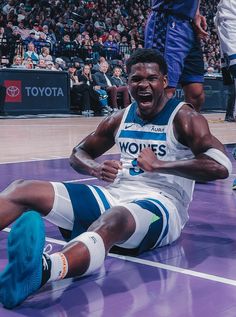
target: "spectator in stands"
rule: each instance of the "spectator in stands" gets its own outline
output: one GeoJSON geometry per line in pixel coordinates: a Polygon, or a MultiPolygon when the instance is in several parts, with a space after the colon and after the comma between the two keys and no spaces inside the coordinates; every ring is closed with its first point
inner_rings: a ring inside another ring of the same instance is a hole
{"type": "Polygon", "coordinates": [[[93,115],[95,111],[97,112],[99,104],[99,96],[93,88],[94,87],[94,83],[92,78],[90,69],[89,65],[85,65],[82,70],[82,74],[78,77],[76,74],[76,67],[70,67],[68,71],[70,76],[71,96],[71,105],[73,110],[80,112],[84,115],[88,116],[93,115]],[[91,109],[95,107],[95,110],[91,109]]]}
{"type": "Polygon", "coordinates": [[[40,36],[41,31],[40,30],[39,25],[36,21],[33,25],[33,29],[31,31],[35,33],[35,39],[38,40],[40,36]]]}
{"type": "MultiPolygon", "coordinates": [[[[8,21],[5,27],[4,28],[5,32],[4,32],[8,40],[12,35],[13,29],[14,29],[16,28],[11,21],[8,21]]],[[[1,20],[1,13],[0,15],[0,20],[1,20]]],[[[1,21],[0,22],[0,26],[2,24],[1,21]]]]}
{"type": "Polygon", "coordinates": [[[50,45],[50,48],[51,52],[54,52],[55,46],[57,42],[57,40],[54,32],[50,29],[49,30],[48,24],[47,26],[46,24],[42,26],[42,30],[45,34],[46,35],[46,39],[47,43],[51,44],[50,45]]]}
{"type": "Polygon", "coordinates": [[[14,0],[8,0],[7,3],[8,4],[5,4],[2,8],[2,13],[7,16],[7,14],[8,16],[10,12],[13,11],[15,12],[15,5],[14,0]]]}
{"type": "MultiPolygon", "coordinates": [[[[113,82],[116,86],[117,87],[123,87],[124,91],[122,91],[118,92],[118,100],[119,102],[119,97],[121,97],[121,102],[122,104],[122,96],[125,92],[126,95],[127,82],[125,78],[121,76],[122,74],[122,69],[120,67],[116,66],[113,70],[113,73],[112,78],[113,82]]],[[[122,108],[126,106],[126,105],[121,104],[121,109],[122,108]]]]}
{"type": "Polygon", "coordinates": [[[41,52],[41,54],[39,54],[39,57],[40,61],[42,59],[46,61],[52,61],[53,59],[51,55],[50,56],[50,51],[48,47],[42,47],[41,52]]]}
{"type": "Polygon", "coordinates": [[[96,34],[94,35],[93,36],[92,53],[92,57],[95,62],[97,62],[99,60],[100,56],[104,54],[104,46],[102,40],[102,38],[97,36],[96,34]]]}
{"type": "Polygon", "coordinates": [[[23,61],[22,65],[26,67],[24,68],[30,69],[34,69],[34,64],[32,58],[28,56],[29,57],[26,57],[23,61]]]}
{"type": "Polygon", "coordinates": [[[23,60],[21,56],[20,55],[16,55],[15,57],[14,55],[13,64],[9,67],[14,68],[22,68],[20,69],[24,68],[22,69],[26,68],[24,64],[23,66],[23,60]]]}
{"type": "Polygon", "coordinates": [[[17,30],[17,33],[20,34],[22,40],[24,40],[29,36],[30,32],[31,31],[27,28],[25,28],[24,23],[24,21],[19,21],[18,26],[14,28],[18,29],[17,30]]]}
{"type": "Polygon", "coordinates": [[[113,78],[113,83],[118,87],[122,86],[126,86],[127,84],[127,83],[126,79],[121,76],[122,72],[122,69],[119,67],[114,67],[113,71],[112,80],[113,78]]]}
{"type": "Polygon", "coordinates": [[[107,60],[109,60],[116,59],[118,56],[118,46],[115,40],[114,40],[112,35],[111,34],[107,37],[109,38],[104,42],[104,49],[106,56],[107,60]]]}
{"type": "Polygon", "coordinates": [[[8,43],[7,36],[6,36],[4,27],[0,27],[0,56],[7,56],[8,54],[8,43]]]}
{"type": "Polygon", "coordinates": [[[83,41],[82,42],[81,49],[83,53],[82,54],[85,61],[92,58],[92,49],[93,43],[91,39],[90,38],[89,34],[85,34],[84,37],[83,41]]]}
{"type": "Polygon", "coordinates": [[[74,42],[71,42],[71,39],[69,34],[65,34],[62,39],[63,40],[59,41],[57,49],[57,54],[60,56],[71,58],[74,54],[75,47],[74,46],[74,42]]]}
{"type": "Polygon", "coordinates": [[[127,107],[129,105],[130,101],[128,89],[126,86],[122,87],[116,87],[115,83],[113,83],[113,80],[111,76],[107,73],[109,68],[109,66],[107,62],[102,62],[100,65],[100,71],[94,74],[94,78],[96,85],[103,89],[107,91],[109,98],[110,106],[112,107],[113,111],[117,111],[118,109],[117,98],[117,94],[118,92],[122,92],[122,103],[123,107],[127,107]]]}
{"type": "Polygon", "coordinates": [[[131,52],[131,48],[128,42],[128,40],[126,36],[122,36],[121,41],[118,46],[119,52],[120,56],[121,54],[122,59],[126,59],[125,60],[130,57],[131,52]]]}
{"type": "Polygon", "coordinates": [[[207,73],[206,71],[205,76],[210,77],[221,77],[221,74],[217,72],[214,68],[215,67],[209,66],[207,69],[207,73]]]}
{"type": "Polygon", "coordinates": [[[66,62],[61,58],[56,58],[55,60],[54,67],[55,65],[55,70],[62,71],[66,69],[66,62]]]}
{"type": "Polygon", "coordinates": [[[32,60],[34,65],[37,64],[38,60],[39,62],[39,56],[35,50],[35,46],[34,43],[30,42],[27,47],[29,48],[27,50],[24,54],[24,59],[27,59],[29,56],[32,60]]]}
{"type": "MultiPolygon", "coordinates": [[[[24,45],[25,45],[26,48],[28,44],[31,43],[35,43],[36,41],[35,35],[35,31],[30,31],[29,35],[23,40],[24,45]]],[[[18,29],[17,32],[18,34],[18,29]]]]}
{"type": "Polygon", "coordinates": [[[51,45],[46,39],[46,34],[44,32],[40,32],[39,34],[39,38],[34,42],[35,48],[38,54],[40,54],[41,51],[43,47],[48,47],[49,49],[51,45]]]}
{"type": "Polygon", "coordinates": [[[47,67],[46,63],[44,59],[39,59],[39,62],[35,65],[35,69],[46,70],[47,67]]]}
{"type": "Polygon", "coordinates": [[[55,66],[53,62],[54,61],[45,61],[47,71],[48,70],[56,70],[55,66]]]}

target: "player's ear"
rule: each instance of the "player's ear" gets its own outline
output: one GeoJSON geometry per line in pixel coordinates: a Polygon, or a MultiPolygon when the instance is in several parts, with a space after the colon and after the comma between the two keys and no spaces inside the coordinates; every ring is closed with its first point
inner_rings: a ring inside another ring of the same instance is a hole
{"type": "Polygon", "coordinates": [[[167,75],[164,75],[163,78],[164,87],[165,89],[168,85],[168,79],[167,75]]]}

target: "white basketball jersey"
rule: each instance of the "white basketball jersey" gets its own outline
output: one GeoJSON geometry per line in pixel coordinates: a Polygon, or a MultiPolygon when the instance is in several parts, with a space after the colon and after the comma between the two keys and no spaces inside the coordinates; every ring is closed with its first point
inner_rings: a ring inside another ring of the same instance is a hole
{"type": "Polygon", "coordinates": [[[136,113],[137,105],[135,102],[126,108],[122,121],[116,135],[116,142],[121,154],[121,160],[123,168],[119,172],[116,181],[108,187],[112,194],[121,196],[122,200],[143,197],[153,197],[156,193],[164,195],[174,201],[177,207],[182,206],[183,211],[182,220],[184,224],[187,219],[187,208],[191,200],[194,186],[194,181],[179,176],[153,172],[146,172],[137,167],[137,157],[143,148],[150,147],[156,155],[159,160],[168,161],[184,160],[193,158],[193,154],[190,149],[178,142],[174,136],[173,127],[173,121],[176,114],[184,103],[171,98],[159,114],[150,122],[143,121],[136,113]]]}
{"type": "Polygon", "coordinates": [[[236,60],[235,56],[236,52],[236,39],[235,41],[236,35],[236,0],[221,0],[217,7],[217,12],[215,18],[215,23],[217,30],[220,43],[221,52],[222,58],[226,54],[229,59],[229,65],[231,66],[236,64],[236,60]]]}

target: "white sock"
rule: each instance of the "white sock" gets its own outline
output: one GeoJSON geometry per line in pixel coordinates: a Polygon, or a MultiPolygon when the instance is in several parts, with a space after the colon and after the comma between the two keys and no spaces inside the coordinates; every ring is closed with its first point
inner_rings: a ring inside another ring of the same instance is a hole
{"type": "Polygon", "coordinates": [[[65,277],[68,271],[68,263],[66,258],[64,254],[60,252],[50,255],[51,265],[51,275],[49,280],[47,281],[54,281],[62,279],[65,277]]]}

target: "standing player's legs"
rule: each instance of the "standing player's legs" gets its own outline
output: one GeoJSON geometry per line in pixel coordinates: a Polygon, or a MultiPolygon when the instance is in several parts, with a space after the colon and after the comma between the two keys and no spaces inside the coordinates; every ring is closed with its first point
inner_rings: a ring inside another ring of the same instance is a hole
{"type": "Polygon", "coordinates": [[[171,98],[174,94],[179,81],[183,86],[185,95],[185,101],[191,103],[198,112],[204,101],[204,92],[203,88],[204,74],[204,68],[202,54],[199,41],[196,37],[190,21],[181,19],[176,17],[161,13],[153,12],[148,21],[145,34],[145,47],[150,48],[155,48],[163,54],[166,60],[168,68],[168,86],[166,90],[167,95],[171,98]]]}
{"type": "Polygon", "coordinates": [[[226,108],[225,121],[231,122],[235,122],[235,117],[234,113],[235,107],[235,97],[236,99],[235,93],[236,95],[235,86],[235,81],[229,67],[229,63],[228,58],[227,56],[221,58],[221,67],[223,82],[224,85],[227,89],[227,104],[226,108]]]}
{"type": "Polygon", "coordinates": [[[205,96],[203,84],[201,83],[190,83],[186,84],[187,83],[183,84],[183,88],[185,97],[185,101],[192,104],[193,105],[195,110],[199,112],[200,112],[201,108],[203,105],[205,100],[205,96]]]}
{"type": "Polygon", "coordinates": [[[180,78],[180,82],[183,88],[185,97],[185,101],[190,103],[194,106],[195,110],[199,112],[205,100],[205,95],[203,86],[204,78],[204,67],[203,56],[199,41],[196,35],[193,32],[192,37],[193,39],[192,46],[189,53],[185,59],[184,63],[184,67],[180,78]]]}
{"type": "Polygon", "coordinates": [[[232,75],[234,83],[233,86],[234,87],[233,94],[234,101],[233,102],[233,107],[232,111],[234,120],[236,121],[236,51],[235,49],[235,54],[234,54],[229,57],[230,59],[230,72],[232,75]]]}

